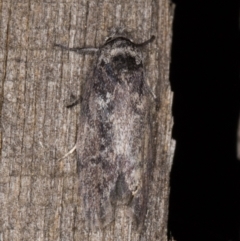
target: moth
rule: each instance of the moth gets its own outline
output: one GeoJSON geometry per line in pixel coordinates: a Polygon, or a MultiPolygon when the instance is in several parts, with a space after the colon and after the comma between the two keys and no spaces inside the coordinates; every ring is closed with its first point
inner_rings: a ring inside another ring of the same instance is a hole
{"type": "Polygon", "coordinates": [[[78,130],[78,136],[76,145],[77,155],[77,168],[79,180],[79,193],[83,207],[86,225],[91,229],[96,229],[103,228],[115,219],[116,210],[119,208],[124,208],[136,227],[140,227],[143,225],[147,210],[149,186],[152,174],[152,143],[151,139],[152,131],[152,126],[150,113],[153,97],[152,93],[146,82],[144,75],[143,54],[143,50],[145,46],[153,41],[155,37],[153,36],[148,40],[142,43],[135,43],[126,37],[122,36],[116,36],[108,38],[102,46],[98,48],[69,48],[56,44],[57,46],[70,51],[74,51],[80,54],[85,53],[96,53],[96,61],[83,89],[80,118],[78,130]]]}

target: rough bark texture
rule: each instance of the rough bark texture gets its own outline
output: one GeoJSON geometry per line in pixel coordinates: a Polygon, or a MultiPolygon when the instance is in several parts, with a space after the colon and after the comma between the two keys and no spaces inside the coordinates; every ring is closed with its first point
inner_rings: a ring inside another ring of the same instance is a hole
{"type": "Polygon", "coordinates": [[[0,175],[0,240],[7,240],[110,240],[139,240],[143,241],[166,240],[169,192],[169,176],[171,168],[174,149],[174,143],[171,139],[171,132],[173,123],[171,114],[172,96],[169,80],[169,72],[173,8],[168,0],[153,1],[147,0],[136,1],[82,0],[51,1],[45,0],[26,0],[18,1],[0,0],[1,21],[0,38],[1,43],[0,56],[1,120],[1,152],[0,175]],[[131,32],[130,37],[136,42],[143,42],[155,34],[156,40],[145,50],[146,80],[158,99],[158,108],[152,108],[156,133],[148,138],[154,138],[155,152],[155,165],[150,189],[147,215],[145,221],[145,232],[140,232],[131,228],[131,224],[126,218],[123,210],[115,221],[103,230],[90,234],[81,228],[82,215],[79,211],[78,178],[76,168],[76,152],[64,160],[58,161],[76,142],[80,105],[70,109],[65,108],[65,101],[69,99],[71,93],[77,96],[81,94],[82,85],[87,81],[94,60],[93,56],[71,53],[52,47],[55,42],[71,47],[100,46],[109,34],[109,30],[117,27],[122,27],[131,32]]]}

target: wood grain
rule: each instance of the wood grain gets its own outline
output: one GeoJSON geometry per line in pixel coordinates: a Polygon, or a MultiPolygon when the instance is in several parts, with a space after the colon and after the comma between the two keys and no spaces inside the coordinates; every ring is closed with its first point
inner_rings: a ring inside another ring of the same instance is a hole
{"type": "Polygon", "coordinates": [[[82,240],[87,241],[98,240],[139,240],[144,241],[167,240],[166,232],[167,228],[169,189],[169,175],[171,168],[174,149],[174,142],[171,138],[171,133],[173,122],[171,111],[173,95],[171,91],[169,80],[169,73],[172,25],[173,15],[173,7],[168,0],[161,0],[157,1],[143,0],[122,1],[118,0],[67,0],[63,1],[45,0],[24,0],[18,1],[0,0],[1,26],[0,31],[0,84],[1,96],[0,100],[1,116],[1,152],[0,175],[0,239],[5,241],[20,240],[82,240]],[[159,107],[154,111],[156,131],[154,139],[155,145],[155,167],[150,194],[150,202],[145,223],[146,231],[141,234],[131,229],[131,225],[125,217],[124,212],[119,213],[119,219],[105,229],[95,233],[88,233],[81,228],[82,216],[79,209],[78,184],[78,178],[76,170],[76,153],[61,161],[56,161],[75,145],[77,134],[78,118],[81,106],[77,106],[72,109],[66,109],[65,105],[71,94],[79,96],[83,85],[87,81],[95,57],[88,55],[80,55],[66,51],[62,51],[52,46],[57,43],[71,47],[101,46],[111,29],[123,27],[130,32],[130,37],[136,42],[142,42],[149,39],[152,34],[156,36],[155,42],[146,48],[145,64],[147,82],[159,100],[159,107]]]}

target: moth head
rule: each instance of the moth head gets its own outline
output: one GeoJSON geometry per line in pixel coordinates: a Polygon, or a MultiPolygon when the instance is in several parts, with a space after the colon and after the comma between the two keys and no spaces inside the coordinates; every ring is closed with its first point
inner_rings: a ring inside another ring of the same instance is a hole
{"type": "Polygon", "coordinates": [[[129,39],[125,37],[119,36],[115,37],[112,37],[108,38],[104,44],[100,49],[100,54],[99,59],[100,63],[104,64],[108,64],[109,68],[113,68],[118,71],[135,70],[140,67],[142,66],[142,53],[141,48],[140,48],[133,42],[129,39]]]}
{"type": "Polygon", "coordinates": [[[120,35],[114,35],[116,36],[111,36],[106,39],[104,45],[105,45],[113,41],[118,40],[125,40],[131,42],[133,44],[134,44],[132,40],[133,39],[130,39],[124,36],[120,35]]]}

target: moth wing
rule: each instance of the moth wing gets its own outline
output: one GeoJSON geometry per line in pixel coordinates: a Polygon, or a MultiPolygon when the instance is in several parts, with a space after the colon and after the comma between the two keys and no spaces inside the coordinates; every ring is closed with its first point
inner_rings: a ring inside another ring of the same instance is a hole
{"type": "Polygon", "coordinates": [[[113,161],[115,155],[106,141],[111,142],[110,138],[109,129],[107,125],[107,121],[101,118],[102,114],[99,112],[98,99],[100,97],[96,95],[93,85],[95,80],[90,80],[84,92],[79,126],[77,146],[79,182],[80,180],[79,190],[87,223],[86,225],[91,229],[100,228],[110,223],[114,218],[114,211],[110,199],[111,188],[113,190],[117,177],[117,167],[113,161]]]}

